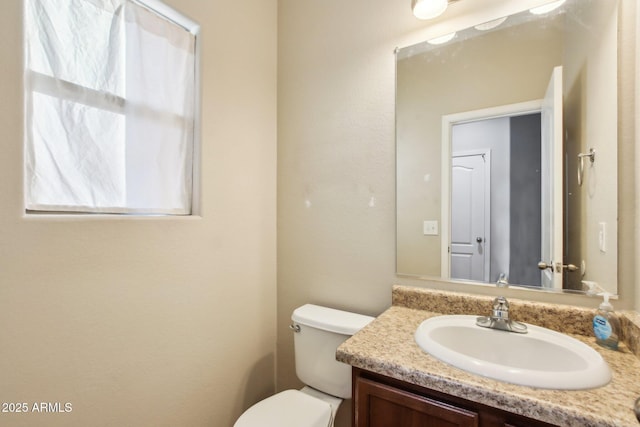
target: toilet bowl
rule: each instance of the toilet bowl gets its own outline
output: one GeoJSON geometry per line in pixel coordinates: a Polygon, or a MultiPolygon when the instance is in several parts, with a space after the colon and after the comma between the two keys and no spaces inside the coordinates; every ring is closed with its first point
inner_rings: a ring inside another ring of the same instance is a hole
{"type": "Polygon", "coordinates": [[[233,427],[333,427],[336,413],[342,401],[351,398],[351,367],[334,359],[337,347],[349,337],[372,321],[372,317],[314,305],[307,304],[293,311],[291,328],[294,332],[294,342],[297,377],[307,385],[299,390],[285,390],[257,403],[245,411],[235,423],[233,427]]]}
{"type": "Polygon", "coordinates": [[[335,415],[342,399],[327,395],[309,387],[305,387],[300,390],[285,390],[257,403],[243,413],[234,425],[236,427],[327,427],[333,426],[335,415]]]}

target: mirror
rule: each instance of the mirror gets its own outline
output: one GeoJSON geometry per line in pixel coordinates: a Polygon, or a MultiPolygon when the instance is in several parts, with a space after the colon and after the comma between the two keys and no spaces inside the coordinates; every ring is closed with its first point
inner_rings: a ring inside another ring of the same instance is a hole
{"type": "Polygon", "coordinates": [[[544,290],[583,291],[583,281],[594,281],[613,295],[617,293],[617,96],[618,0],[568,0],[554,10],[534,13],[528,10],[396,51],[397,273],[401,275],[485,283],[506,283],[544,290]]]}

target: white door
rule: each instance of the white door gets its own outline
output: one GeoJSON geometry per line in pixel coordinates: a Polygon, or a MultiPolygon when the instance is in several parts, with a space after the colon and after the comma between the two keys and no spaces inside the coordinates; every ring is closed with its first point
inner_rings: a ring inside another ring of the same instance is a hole
{"type": "Polygon", "coordinates": [[[461,155],[453,154],[452,159],[451,188],[451,225],[450,270],[451,278],[457,279],[489,282],[489,266],[490,256],[489,252],[490,184],[490,158],[488,153],[461,155]]]}
{"type": "MultiPolygon", "coordinates": [[[[542,248],[541,261],[553,265],[563,262],[563,187],[562,183],[563,171],[563,157],[562,153],[563,145],[563,111],[562,66],[554,68],[542,106],[541,122],[542,196],[542,248]]],[[[553,269],[542,270],[542,287],[562,289],[563,285],[562,269],[553,269]]]]}

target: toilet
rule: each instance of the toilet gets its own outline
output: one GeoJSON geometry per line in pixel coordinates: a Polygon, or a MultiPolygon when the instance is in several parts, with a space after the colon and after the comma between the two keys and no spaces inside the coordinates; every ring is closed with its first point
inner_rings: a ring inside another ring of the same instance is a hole
{"type": "Polygon", "coordinates": [[[306,304],[294,310],[290,327],[294,332],[294,343],[296,374],[305,385],[302,389],[283,391],[257,403],[245,411],[235,423],[233,427],[333,427],[336,412],[343,399],[351,399],[351,366],[337,361],[335,355],[337,347],[348,338],[374,319],[371,317],[310,304],[306,304]]]}

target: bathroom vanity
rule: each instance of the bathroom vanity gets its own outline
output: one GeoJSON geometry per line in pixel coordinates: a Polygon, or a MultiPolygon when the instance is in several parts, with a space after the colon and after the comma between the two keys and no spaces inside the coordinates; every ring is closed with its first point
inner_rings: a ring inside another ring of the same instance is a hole
{"type": "Polygon", "coordinates": [[[490,309],[492,298],[396,286],[393,290],[393,305],[373,322],[339,347],[336,355],[338,360],[353,366],[353,406],[354,426],[405,426],[424,425],[426,419],[434,426],[561,426],[566,427],[619,426],[640,427],[633,411],[634,400],[640,395],[640,360],[624,343],[618,352],[603,349],[596,345],[590,331],[591,310],[565,306],[510,300],[514,319],[562,332],[592,347],[602,355],[612,371],[612,380],[604,387],[582,390],[562,390],[540,389],[502,382],[470,373],[446,364],[420,349],[414,338],[414,333],[423,320],[443,314],[484,314],[490,309]]]}
{"type": "Polygon", "coordinates": [[[381,375],[354,367],[353,371],[355,427],[370,427],[395,425],[400,426],[417,426],[428,425],[432,426],[485,427],[541,427],[553,425],[470,401],[381,375]]]}

